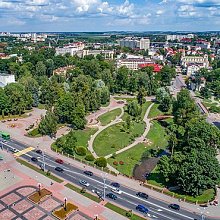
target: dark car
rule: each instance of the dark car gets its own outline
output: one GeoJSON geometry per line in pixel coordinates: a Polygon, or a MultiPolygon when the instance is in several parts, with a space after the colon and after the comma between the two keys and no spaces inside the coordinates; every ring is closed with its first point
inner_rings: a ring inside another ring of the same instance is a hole
{"type": "Polygon", "coordinates": [[[36,150],[36,153],[41,154],[42,154],[42,150],[38,150],[40,149],[36,150]]]}
{"type": "Polygon", "coordinates": [[[147,199],[148,199],[148,195],[147,194],[142,192],[138,192],[136,195],[142,198],[147,199]]]}
{"type": "Polygon", "coordinates": [[[56,167],[55,170],[59,172],[63,172],[64,170],[60,167],[56,167]]]}
{"type": "Polygon", "coordinates": [[[180,210],[180,206],[177,204],[171,204],[167,207],[174,209],[175,210],[180,210]]]}
{"type": "Polygon", "coordinates": [[[119,188],[120,186],[120,184],[116,182],[113,182],[112,181],[111,186],[115,186],[113,187],[119,188]]]}
{"type": "Polygon", "coordinates": [[[118,199],[117,198],[117,196],[116,195],[112,193],[108,193],[106,196],[114,200],[118,199]]]}
{"type": "Polygon", "coordinates": [[[89,171],[84,171],[84,175],[85,174],[89,176],[93,176],[93,172],[89,171]]]}
{"type": "Polygon", "coordinates": [[[31,160],[34,162],[38,162],[38,159],[36,157],[32,157],[31,160]]]}
{"type": "Polygon", "coordinates": [[[57,159],[54,161],[60,164],[63,164],[65,162],[61,159],[57,159]]]}
{"type": "Polygon", "coordinates": [[[136,207],[136,211],[137,210],[143,213],[147,214],[148,213],[148,209],[144,206],[143,205],[139,205],[136,207]]]}

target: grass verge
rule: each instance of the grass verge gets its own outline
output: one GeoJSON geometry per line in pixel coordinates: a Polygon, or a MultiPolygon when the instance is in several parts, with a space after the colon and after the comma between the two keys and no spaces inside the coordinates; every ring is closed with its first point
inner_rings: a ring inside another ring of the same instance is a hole
{"type": "Polygon", "coordinates": [[[31,164],[26,161],[23,160],[19,158],[17,158],[16,161],[25,166],[45,176],[59,183],[62,183],[63,181],[63,180],[51,174],[49,174],[49,175],[40,169],[35,166],[31,164]]]}
{"type": "Polygon", "coordinates": [[[80,188],[77,187],[69,183],[68,183],[64,185],[66,186],[66,187],[84,196],[98,203],[101,202],[101,198],[100,200],[98,197],[91,194],[87,192],[82,193],[80,188]]]}
{"type": "Polygon", "coordinates": [[[103,126],[107,125],[108,124],[118,116],[121,114],[121,110],[122,109],[119,108],[115,109],[100,116],[99,119],[99,120],[103,126]]]}
{"type": "Polygon", "coordinates": [[[115,205],[112,205],[114,204],[108,202],[108,203],[105,204],[105,208],[106,207],[119,214],[126,217],[127,218],[133,220],[146,220],[146,218],[144,218],[135,214],[131,214],[133,215],[130,217],[127,216],[128,211],[126,211],[126,210],[119,207],[115,205]]]}

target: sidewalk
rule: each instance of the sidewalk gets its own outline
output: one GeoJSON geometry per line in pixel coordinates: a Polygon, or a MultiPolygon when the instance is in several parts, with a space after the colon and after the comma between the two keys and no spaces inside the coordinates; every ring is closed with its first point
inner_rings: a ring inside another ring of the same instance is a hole
{"type": "Polygon", "coordinates": [[[5,181],[9,181],[12,183],[3,189],[0,185],[0,196],[20,186],[30,185],[37,186],[39,182],[42,184],[42,188],[46,188],[52,192],[53,196],[63,201],[65,197],[71,202],[75,205],[79,207],[79,210],[85,214],[93,219],[96,216],[103,220],[115,220],[113,219],[122,220],[126,220],[126,218],[105,207],[104,207],[103,203],[97,203],[87,198],[64,186],[64,183],[55,183],[51,186],[51,180],[37,172],[30,169],[16,162],[14,158],[11,155],[4,152],[4,158],[6,158],[4,165],[0,167],[0,173],[7,168],[8,170],[10,167],[10,173],[8,172],[5,174],[10,174],[14,178],[15,182],[10,181],[9,176],[5,181]]]}

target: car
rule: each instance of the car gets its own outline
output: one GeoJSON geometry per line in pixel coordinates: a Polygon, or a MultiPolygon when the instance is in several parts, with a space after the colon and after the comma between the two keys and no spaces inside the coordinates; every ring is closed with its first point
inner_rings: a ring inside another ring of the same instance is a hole
{"type": "Polygon", "coordinates": [[[148,195],[147,194],[142,192],[138,192],[136,195],[142,198],[147,199],[148,199],[148,195]]]}
{"type": "Polygon", "coordinates": [[[38,162],[38,159],[36,157],[32,157],[31,160],[34,162],[38,162]]]}
{"type": "Polygon", "coordinates": [[[41,154],[42,154],[42,150],[38,150],[40,149],[36,150],[36,153],[41,154]]]}
{"type": "Polygon", "coordinates": [[[83,180],[80,180],[79,183],[84,186],[88,187],[90,185],[87,181],[83,180]]]}
{"type": "Polygon", "coordinates": [[[175,210],[180,210],[180,206],[177,204],[171,204],[167,207],[174,209],[175,210]]]}
{"type": "Polygon", "coordinates": [[[108,193],[107,195],[106,193],[106,197],[108,197],[114,200],[118,199],[117,198],[117,196],[116,195],[112,193],[108,193]]]}
{"type": "Polygon", "coordinates": [[[116,182],[113,182],[112,181],[111,186],[115,186],[113,187],[119,188],[120,186],[120,184],[116,182]]]}
{"type": "Polygon", "coordinates": [[[14,148],[11,148],[10,151],[14,153],[16,153],[20,151],[14,148]]]}
{"type": "Polygon", "coordinates": [[[93,172],[89,171],[84,171],[84,175],[85,174],[89,176],[93,176],[93,172]]]}
{"type": "Polygon", "coordinates": [[[136,205],[136,210],[137,210],[143,213],[147,214],[149,210],[143,205],[138,205],[137,207],[136,205]]]}
{"type": "Polygon", "coordinates": [[[56,167],[55,170],[59,172],[63,172],[64,171],[63,168],[59,167],[56,167]]]}
{"type": "Polygon", "coordinates": [[[61,159],[57,159],[54,161],[60,164],[63,164],[65,162],[61,159]]]}
{"type": "Polygon", "coordinates": [[[122,191],[117,188],[112,188],[111,191],[117,194],[122,194],[122,191]]]}

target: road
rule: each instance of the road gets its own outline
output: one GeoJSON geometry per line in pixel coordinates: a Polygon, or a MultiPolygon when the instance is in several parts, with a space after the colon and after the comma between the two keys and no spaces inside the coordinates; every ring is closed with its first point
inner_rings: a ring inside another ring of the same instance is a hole
{"type": "MultiPolygon", "coordinates": [[[[114,202],[126,208],[127,209],[131,209],[135,211],[135,209],[138,204],[142,204],[149,209],[149,214],[148,212],[147,217],[151,219],[166,220],[191,220],[200,219],[202,218],[198,215],[182,209],[179,211],[173,210],[168,208],[168,204],[159,200],[150,197],[147,199],[143,199],[136,196],[137,191],[134,190],[123,185],[121,185],[120,190],[122,191],[122,195],[117,195],[118,197],[114,202]]],[[[45,153],[45,168],[60,177],[70,182],[82,187],[79,183],[79,180],[86,180],[90,184],[87,188],[88,191],[92,191],[97,190],[100,192],[104,192],[104,185],[102,176],[94,175],[91,177],[87,176],[83,173],[85,170],[74,167],[69,164],[65,164],[61,165],[56,163],[55,158],[45,153]],[[54,168],[58,166],[64,169],[64,172],[57,172],[54,168]]],[[[29,162],[42,167],[43,161],[42,155],[37,154],[35,151],[31,151],[21,156],[24,159],[29,161],[29,162]],[[31,161],[31,156],[39,158],[37,163],[31,161]]],[[[2,143],[1,147],[10,151],[11,148],[14,148],[20,151],[28,147],[16,141],[12,140],[6,143],[2,143]]],[[[105,182],[105,193],[109,193],[111,191],[112,187],[107,177],[105,177],[106,181],[105,182]]]]}

